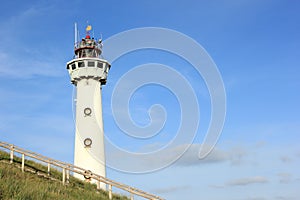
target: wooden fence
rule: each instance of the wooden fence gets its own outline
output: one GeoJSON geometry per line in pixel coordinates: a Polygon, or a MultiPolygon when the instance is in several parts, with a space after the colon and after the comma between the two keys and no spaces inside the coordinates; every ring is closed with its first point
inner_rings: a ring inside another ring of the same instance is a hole
{"type": "Polygon", "coordinates": [[[100,183],[104,183],[107,184],[108,188],[109,199],[112,200],[113,196],[112,188],[114,187],[129,192],[131,200],[133,200],[135,195],[151,200],[165,200],[160,197],[143,191],[138,189],[109,179],[99,175],[95,174],[88,170],[75,166],[71,164],[52,159],[44,156],[18,147],[4,142],[0,142],[0,147],[10,151],[10,163],[13,163],[14,159],[14,152],[21,154],[21,169],[24,173],[25,161],[25,157],[29,157],[37,160],[43,163],[47,164],[48,170],[48,174],[50,175],[51,166],[55,166],[62,169],[62,185],[69,181],[70,173],[71,172],[79,174],[88,177],[97,181],[97,188],[100,189],[100,183]]]}

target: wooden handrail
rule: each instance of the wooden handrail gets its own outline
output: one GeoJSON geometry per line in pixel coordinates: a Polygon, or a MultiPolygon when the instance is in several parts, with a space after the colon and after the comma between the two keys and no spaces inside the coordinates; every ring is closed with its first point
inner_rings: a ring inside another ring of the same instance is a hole
{"type": "Polygon", "coordinates": [[[128,192],[132,195],[136,195],[142,197],[146,199],[155,200],[164,200],[164,199],[160,197],[153,194],[148,193],[139,189],[114,181],[100,175],[94,173],[90,171],[77,166],[50,158],[18,147],[14,145],[4,142],[0,142],[0,147],[10,150],[10,161],[12,164],[13,160],[14,152],[16,152],[22,154],[22,171],[24,171],[24,168],[25,156],[30,157],[48,164],[48,173],[50,173],[50,165],[52,165],[61,168],[63,172],[62,182],[65,184],[66,178],[66,171],[68,171],[67,175],[67,179],[68,181],[68,176],[70,171],[84,176],[88,176],[95,180],[99,182],[102,182],[108,185],[109,189],[109,199],[113,199],[112,198],[111,188],[114,187],[121,189],[128,192]]]}

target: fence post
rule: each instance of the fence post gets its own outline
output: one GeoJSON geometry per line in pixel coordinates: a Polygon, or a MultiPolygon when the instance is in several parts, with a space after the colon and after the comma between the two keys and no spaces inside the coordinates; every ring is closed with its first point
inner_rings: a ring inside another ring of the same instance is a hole
{"type": "Polygon", "coordinates": [[[48,170],[47,171],[49,177],[50,175],[50,162],[48,162],[48,170]]]}
{"type": "Polygon", "coordinates": [[[107,186],[109,187],[108,189],[109,191],[108,190],[109,194],[109,199],[112,200],[112,185],[110,184],[107,186]]]}
{"type": "Polygon", "coordinates": [[[101,189],[100,185],[100,181],[98,179],[97,184],[97,189],[100,190],[101,189]]]}
{"type": "Polygon", "coordinates": [[[130,200],[134,200],[134,196],[133,193],[130,193],[130,200]]]}
{"type": "Polygon", "coordinates": [[[14,145],[11,145],[10,148],[11,152],[10,150],[10,163],[13,163],[14,151],[14,145]]]}
{"type": "Polygon", "coordinates": [[[69,183],[70,175],[70,170],[68,168],[66,171],[66,177],[67,183],[69,183]]]}
{"type": "Polygon", "coordinates": [[[22,168],[21,166],[22,172],[24,172],[25,160],[25,154],[22,154],[22,168]]]}
{"type": "Polygon", "coordinates": [[[65,178],[66,174],[65,176],[66,172],[66,170],[67,169],[63,168],[62,178],[62,182],[64,186],[65,184],[65,178]]]}

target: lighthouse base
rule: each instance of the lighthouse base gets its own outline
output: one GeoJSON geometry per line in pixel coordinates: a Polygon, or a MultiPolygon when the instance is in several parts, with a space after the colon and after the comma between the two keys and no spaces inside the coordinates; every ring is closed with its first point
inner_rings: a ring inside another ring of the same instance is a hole
{"type": "MultiPolygon", "coordinates": [[[[81,138],[76,137],[75,142],[75,152],[74,165],[88,170],[86,171],[92,173],[105,177],[106,172],[104,164],[100,161],[95,158],[89,150],[90,149],[83,147],[85,146],[81,144],[84,142],[79,139],[81,138]]],[[[88,183],[96,184],[98,189],[106,190],[106,184],[104,183],[98,182],[97,180],[93,179],[88,176],[84,176],[76,173],[74,173],[74,177],[79,179],[85,182],[90,182],[88,183]]]]}

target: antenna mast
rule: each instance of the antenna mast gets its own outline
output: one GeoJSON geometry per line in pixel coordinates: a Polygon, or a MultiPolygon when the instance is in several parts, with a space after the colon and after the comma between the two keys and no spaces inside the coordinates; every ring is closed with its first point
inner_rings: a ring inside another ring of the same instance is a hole
{"type": "Polygon", "coordinates": [[[78,34],[77,23],[75,23],[75,41],[74,45],[76,46],[78,41],[78,34]]]}

